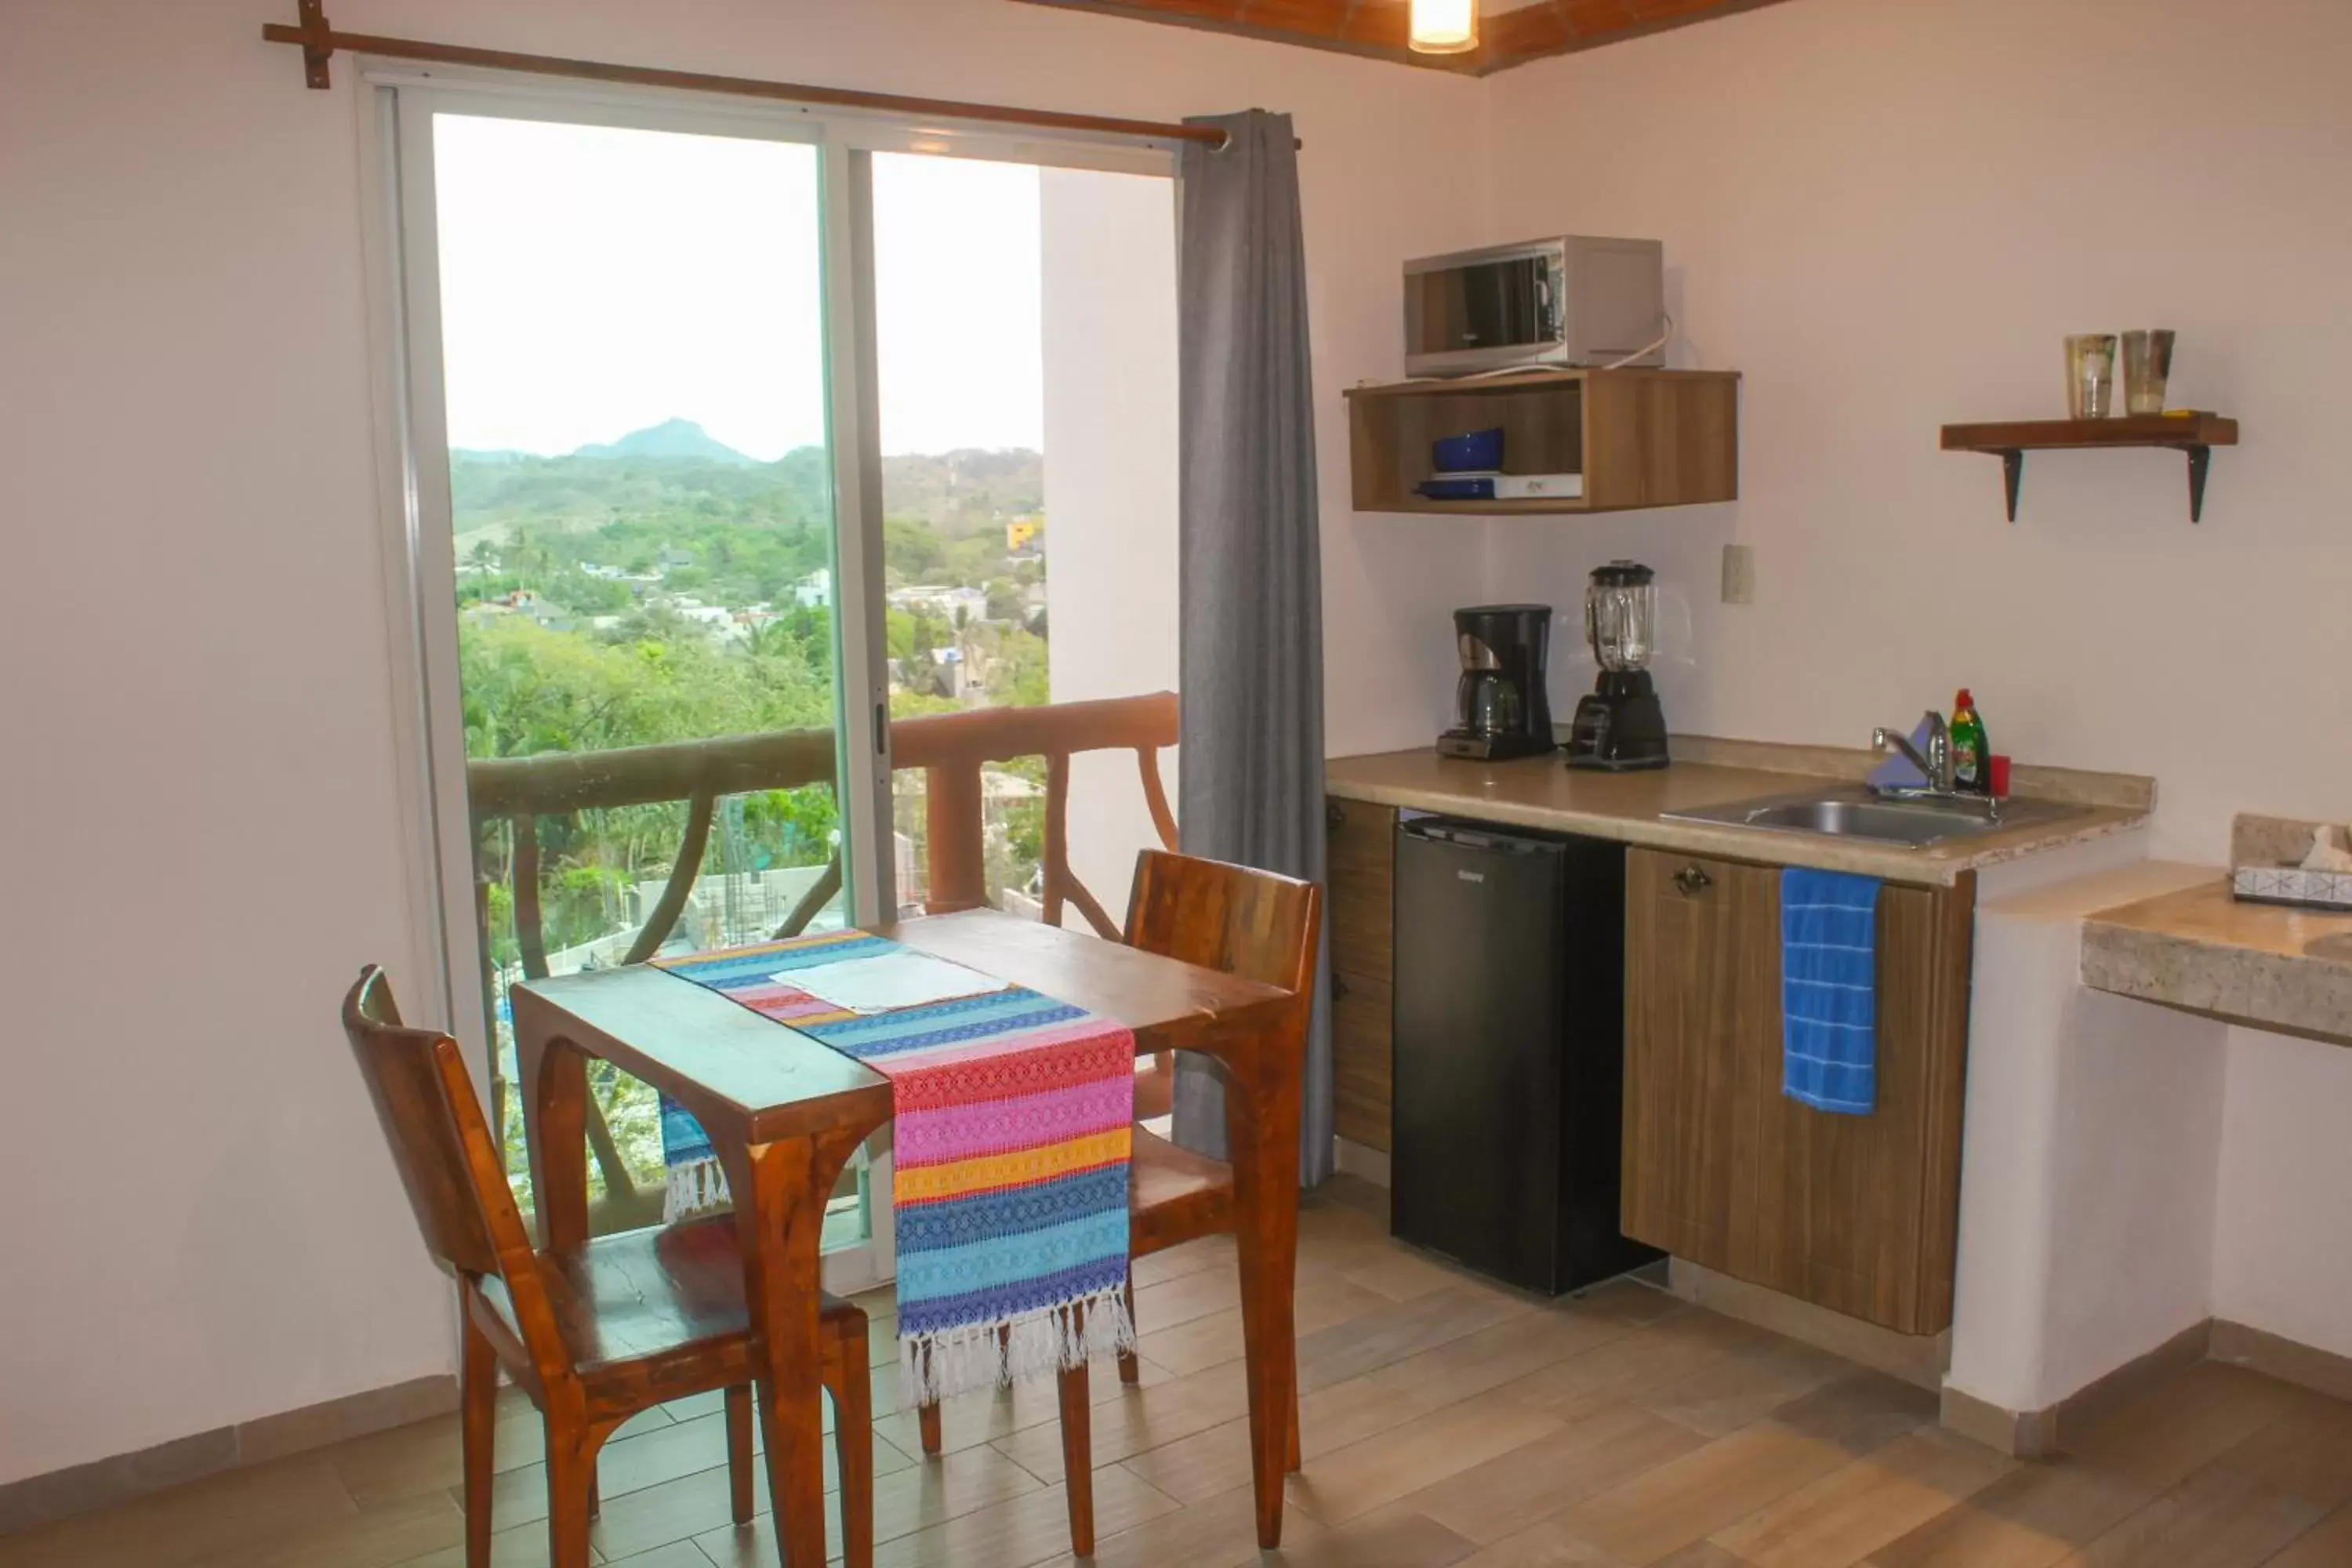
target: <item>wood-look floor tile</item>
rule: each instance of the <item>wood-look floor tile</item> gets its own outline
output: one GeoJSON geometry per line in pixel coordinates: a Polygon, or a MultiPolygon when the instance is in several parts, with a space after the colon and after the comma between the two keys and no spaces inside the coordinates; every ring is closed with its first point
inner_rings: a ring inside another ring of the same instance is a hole
{"type": "Polygon", "coordinates": [[[1450,1286],[1297,1338],[1299,1384],[1307,1392],[1337,1384],[1464,1337],[1498,1322],[1534,1310],[1529,1303],[1496,1293],[1468,1291],[1450,1286]]]}
{"type": "MultiPolygon", "coordinates": [[[[550,1568],[548,1535],[544,1521],[499,1530],[492,1538],[492,1568],[550,1568]]],[[[462,1542],[399,1563],[394,1568],[467,1568],[462,1542]]]]}
{"type": "Polygon", "coordinates": [[[608,1562],[605,1568],[711,1568],[710,1559],[690,1542],[676,1543],[615,1562],[608,1562]]]}
{"type": "Polygon", "coordinates": [[[213,1477],[109,1510],[71,1518],[0,1540],[0,1568],[174,1568],[243,1546],[258,1553],[281,1540],[354,1517],[359,1511],[329,1459],[308,1455],[213,1477]]]}
{"type": "MultiPolygon", "coordinates": [[[[1098,1527],[1095,1568],[1257,1568],[1262,1557],[1256,1541],[1255,1494],[1245,1482],[1136,1527],[1106,1536],[1098,1527]]],[[[1316,1521],[1297,1509],[1286,1509],[1284,1526],[1285,1562],[1322,1531],[1316,1521]]]]}
{"type": "Polygon", "coordinates": [[[462,1474],[459,1425],[455,1415],[409,1425],[341,1443],[321,1451],[356,1502],[363,1508],[394,1500],[446,1491],[460,1483],[462,1474]]]}
{"type": "Polygon", "coordinates": [[[1580,1312],[1572,1307],[1552,1307],[1527,1311],[1377,1369],[1367,1374],[1384,1386],[1425,1397],[1433,1405],[1475,1396],[1507,1384],[1515,1384],[1543,1369],[1638,1331],[1635,1325],[1621,1320],[1580,1312]]]}
{"type": "Polygon", "coordinates": [[[1489,1544],[1525,1529],[1570,1506],[1700,1447],[1706,1439],[1690,1429],[1631,1405],[1603,1406],[1554,1434],[1427,1486],[1406,1498],[1405,1503],[1474,1542],[1489,1544]]]}
{"type": "Polygon", "coordinates": [[[1767,1507],[1847,1464],[1851,1457],[1835,1446],[1764,1422],[1717,1439],[1566,1510],[1560,1517],[1570,1530],[1634,1565],[1652,1563],[1767,1507]]]}
{"type": "Polygon", "coordinates": [[[1400,1509],[1391,1509],[1295,1542],[1291,1539],[1287,1517],[1281,1560],[1286,1568],[1443,1568],[1466,1560],[1476,1549],[1475,1544],[1424,1516],[1400,1509]]]}
{"type": "MultiPolygon", "coordinates": [[[[1091,1414],[1091,1452],[1097,1465],[1116,1462],[1245,1415],[1248,1400],[1244,1366],[1237,1362],[1099,1404],[1091,1414]]],[[[1048,1484],[1059,1482],[1064,1475],[1063,1439],[1059,1419],[1036,1425],[992,1443],[992,1447],[1048,1484]]],[[[1116,1373],[1089,1371],[1090,1384],[1116,1373]]]]}
{"type": "Polygon", "coordinates": [[[2251,1568],[2264,1563],[2317,1523],[2326,1510],[2281,1489],[2222,1466],[2208,1466],[2162,1495],[2061,1563],[2064,1568],[2251,1568]]]}
{"type": "Polygon", "coordinates": [[[1462,1568],[1624,1568],[1622,1560],[1577,1536],[1557,1518],[1549,1518],[1485,1546],[1463,1561],[1462,1568]]]}
{"type": "MultiPolygon", "coordinates": [[[[1025,1568],[1043,1562],[1067,1560],[1069,1552],[1067,1499],[1059,1486],[1027,1492],[935,1527],[878,1543],[876,1554],[877,1568],[1025,1568]]],[[[1097,1537],[1127,1531],[1177,1511],[1181,1506],[1117,1465],[1101,1468],[1095,1473],[1093,1500],[1097,1537]]],[[[735,1560],[719,1558],[722,1568],[728,1568],[735,1560]]]]}
{"type": "Polygon", "coordinates": [[[1511,1397],[1569,1420],[1602,1405],[1632,1402],[1739,1352],[1770,1342],[1764,1331],[1713,1314],[1694,1310],[1664,1321],[1564,1360],[1512,1385],[1511,1397]]]}
{"type": "MultiPolygon", "coordinates": [[[[1053,1379],[1039,1379],[1007,1389],[985,1389],[948,1401],[941,1408],[942,1452],[953,1454],[986,1445],[1059,1419],[1057,1385],[1053,1379]]],[[[1094,1363],[1089,1381],[1090,1402],[1097,1409],[1113,1401],[1133,1397],[1172,1380],[1175,1373],[1148,1356],[1141,1359],[1141,1382],[1132,1389],[1120,1383],[1114,1364],[1107,1360],[1094,1363]]],[[[910,1458],[920,1454],[919,1424],[915,1411],[898,1409],[894,1391],[887,1404],[877,1397],[875,1427],[877,1435],[910,1458]]]]}
{"type": "Polygon", "coordinates": [[[1711,1437],[1723,1436],[1758,1421],[1780,1405],[1798,1399],[1850,1373],[1852,1363],[1796,1341],[1778,1340],[1765,1346],[1716,1360],[1637,1397],[1636,1404],[1711,1437]]]}
{"type": "Polygon", "coordinates": [[[2208,1362],[2192,1365],[2108,1415],[2063,1434],[2065,1447],[2087,1464],[2161,1492],[2289,1411],[2295,1402],[2294,1389],[2242,1368],[2208,1362]]]}
{"type": "Polygon", "coordinates": [[[2339,1568],[2352,1562],[2352,1504],[2341,1506],[2270,1561],[2263,1568],[2339,1568]]]}
{"type": "MultiPolygon", "coordinates": [[[[1190,1504],[1253,1484],[1247,1419],[1245,1415],[1197,1434],[1129,1457],[1128,1466],[1151,1484],[1190,1504]]],[[[1365,1377],[1303,1395],[1301,1405],[1301,1454],[1309,1463],[1362,1439],[1395,1429],[1428,1413],[1434,1405],[1424,1399],[1386,1389],[1365,1377]]]]}
{"type": "Polygon", "coordinates": [[[1870,1554],[1872,1568],[2045,1568],[2130,1515],[2155,1495],[2152,1489],[2067,1456],[2021,1465],[1964,1502],[1870,1554]]]}
{"type": "Polygon", "coordinates": [[[279,1536],[265,1544],[241,1542],[171,1560],[188,1568],[387,1568],[463,1541],[463,1518],[446,1494],[431,1493],[391,1500],[352,1515],[279,1536]]]}
{"type": "Polygon", "coordinates": [[[1938,1433],[1904,1436],[1712,1535],[1714,1542],[1757,1568],[1846,1568],[1879,1547],[1901,1538],[1989,1485],[2014,1467],[2014,1461],[1972,1443],[1938,1433]]]}
{"type": "Polygon", "coordinates": [[[2286,1413],[2221,1454],[2215,1462],[2275,1486],[2328,1510],[2352,1498],[2352,1407],[2306,1390],[2290,1389],[2286,1413]]]}
{"type": "MultiPolygon", "coordinates": [[[[877,1477],[875,1491],[875,1529],[877,1541],[906,1534],[1038,1488],[1040,1483],[1018,1467],[985,1447],[877,1477]]],[[[730,1478],[719,1468],[624,1496],[605,1499],[591,1540],[605,1557],[622,1557],[681,1540],[727,1534],[732,1528],[730,1478]]],[[[833,1552],[840,1551],[838,1492],[826,1496],[826,1534],[833,1552]]],[[[764,1515],[769,1504],[763,1468],[755,1489],[755,1506],[764,1515]]]]}
{"type": "Polygon", "coordinates": [[[1236,1268],[1237,1247],[1234,1237],[1226,1234],[1202,1238],[1134,1259],[1130,1269],[1135,1284],[1139,1287],[1160,1283],[1189,1274],[1219,1268],[1236,1268]]]}
{"type": "Polygon", "coordinates": [[[1290,1500],[1326,1525],[1339,1524],[1395,1501],[1424,1487],[1560,1431],[1559,1422],[1538,1412],[1489,1396],[1444,1407],[1412,1422],[1311,1459],[1289,1483],[1290,1500]]]}
{"type": "Polygon", "coordinates": [[[1857,1456],[1868,1454],[1904,1436],[1938,1423],[1938,1398],[1931,1392],[1875,1371],[1853,1372],[1777,1407],[1769,1413],[1775,1422],[1792,1430],[1832,1443],[1857,1456]]]}
{"type": "Polygon", "coordinates": [[[1135,1319],[1141,1324],[1171,1327],[1211,1313],[1238,1308],[1240,1300],[1238,1270],[1207,1269],[1177,1276],[1151,1285],[1139,1284],[1134,1292],[1135,1319]]]}

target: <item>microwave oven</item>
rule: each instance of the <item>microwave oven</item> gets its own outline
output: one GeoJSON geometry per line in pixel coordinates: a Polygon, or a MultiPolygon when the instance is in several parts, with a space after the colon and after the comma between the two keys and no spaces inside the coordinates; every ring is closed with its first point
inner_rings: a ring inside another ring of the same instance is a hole
{"type": "Polygon", "coordinates": [[[1404,268],[1406,374],[1412,376],[1445,376],[1507,369],[1627,364],[1663,366],[1666,331],[1662,243],[1652,240],[1567,237],[1409,261],[1404,268]]]}

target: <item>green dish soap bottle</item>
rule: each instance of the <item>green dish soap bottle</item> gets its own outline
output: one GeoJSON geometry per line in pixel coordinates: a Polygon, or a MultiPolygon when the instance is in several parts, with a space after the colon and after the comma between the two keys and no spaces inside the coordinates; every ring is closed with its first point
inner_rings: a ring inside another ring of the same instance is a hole
{"type": "Polygon", "coordinates": [[[1990,795],[1989,747],[1985,725],[1974,707],[1970,690],[1962,688],[1956,695],[1953,713],[1948,726],[1955,789],[1962,794],[1990,795]]]}

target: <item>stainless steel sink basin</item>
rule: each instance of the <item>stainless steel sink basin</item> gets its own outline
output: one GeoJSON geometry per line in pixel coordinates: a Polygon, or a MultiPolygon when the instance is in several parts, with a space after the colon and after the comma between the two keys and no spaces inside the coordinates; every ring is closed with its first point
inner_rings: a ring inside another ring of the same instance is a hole
{"type": "Polygon", "coordinates": [[[1762,797],[1712,807],[1661,814],[1667,820],[1752,827],[1763,830],[1864,839],[1917,848],[2075,816],[2081,808],[2046,801],[1916,800],[1878,798],[1858,789],[1762,797]]]}

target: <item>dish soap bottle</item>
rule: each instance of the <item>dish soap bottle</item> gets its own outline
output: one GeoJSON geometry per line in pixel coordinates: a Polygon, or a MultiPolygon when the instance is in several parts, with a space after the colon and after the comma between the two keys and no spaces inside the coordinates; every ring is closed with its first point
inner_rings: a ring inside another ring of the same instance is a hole
{"type": "Polygon", "coordinates": [[[1949,726],[1954,786],[1961,794],[1989,795],[1990,791],[1989,747],[1985,727],[1975,708],[1969,689],[1962,689],[1957,693],[1949,726]]]}

